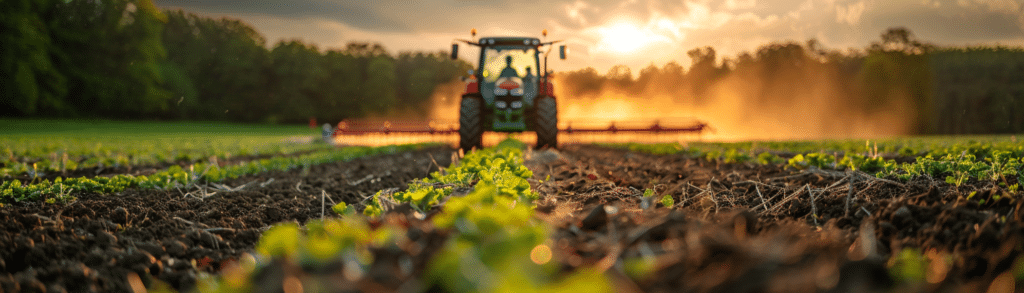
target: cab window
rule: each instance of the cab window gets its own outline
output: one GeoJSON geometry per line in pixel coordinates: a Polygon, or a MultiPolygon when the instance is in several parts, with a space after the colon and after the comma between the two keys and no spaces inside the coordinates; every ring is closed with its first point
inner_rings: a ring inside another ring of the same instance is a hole
{"type": "Polygon", "coordinates": [[[521,48],[509,47],[505,48],[499,47],[490,47],[485,49],[484,56],[482,73],[486,82],[495,82],[504,73],[509,74],[514,73],[516,76],[521,78],[526,76],[528,67],[532,69],[536,64],[536,50],[533,48],[521,48]],[[510,66],[507,65],[507,57],[511,57],[511,62],[510,66]]]}

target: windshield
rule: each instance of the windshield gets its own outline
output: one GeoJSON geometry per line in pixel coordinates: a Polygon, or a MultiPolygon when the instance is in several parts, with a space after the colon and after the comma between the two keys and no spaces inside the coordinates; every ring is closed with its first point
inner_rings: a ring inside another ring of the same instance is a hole
{"type": "Polygon", "coordinates": [[[482,70],[482,74],[486,82],[494,82],[500,77],[511,77],[513,76],[523,78],[530,76],[536,76],[536,67],[537,61],[535,48],[509,47],[504,48],[500,47],[489,47],[485,49],[482,70]],[[507,64],[510,60],[511,64],[507,64]]]}

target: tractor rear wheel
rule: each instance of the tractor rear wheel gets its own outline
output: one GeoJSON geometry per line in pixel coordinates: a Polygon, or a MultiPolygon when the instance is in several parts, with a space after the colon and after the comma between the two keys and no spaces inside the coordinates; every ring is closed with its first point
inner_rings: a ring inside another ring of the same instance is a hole
{"type": "Polygon", "coordinates": [[[536,103],[536,124],[537,143],[536,148],[540,149],[545,147],[556,148],[558,144],[557,141],[558,128],[557,111],[557,104],[554,97],[544,96],[538,99],[536,103]]]}
{"type": "Polygon", "coordinates": [[[460,126],[459,130],[460,140],[460,148],[467,152],[475,148],[479,149],[482,148],[482,136],[483,132],[482,117],[482,100],[478,97],[468,96],[464,96],[461,101],[460,110],[460,126]]]}

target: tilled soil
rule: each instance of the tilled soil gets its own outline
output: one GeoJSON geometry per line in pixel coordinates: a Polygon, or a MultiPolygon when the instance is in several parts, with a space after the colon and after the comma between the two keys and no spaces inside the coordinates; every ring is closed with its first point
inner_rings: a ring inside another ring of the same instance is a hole
{"type": "Polygon", "coordinates": [[[116,195],[80,194],[76,202],[66,205],[31,203],[13,204],[0,209],[0,276],[0,292],[132,292],[132,283],[150,286],[153,279],[158,279],[179,290],[194,288],[198,272],[217,272],[223,264],[252,249],[262,232],[272,224],[284,221],[303,223],[329,213],[333,203],[343,201],[362,207],[362,200],[379,190],[404,187],[410,181],[449,164],[453,153],[451,149],[438,147],[391,155],[383,155],[283,172],[272,172],[230,180],[219,185],[200,186],[182,190],[128,190],[116,195]]]}
{"type": "Polygon", "coordinates": [[[590,146],[576,146],[556,152],[533,152],[531,162],[536,178],[551,178],[535,187],[543,196],[537,208],[549,222],[558,227],[553,240],[556,254],[568,271],[583,266],[597,266],[618,277],[619,290],[655,292],[858,292],[895,289],[899,291],[983,292],[991,287],[1009,292],[1024,289],[1014,284],[1011,270],[1022,249],[1024,230],[1020,221],[1020,192],[1012,194],[994,184],[974,182],[957,187],[925,177],[902,184],[861,173],[818,170],[792,171],[776,166],[745,164],[724,164],[679,156],[658,156],[590,146]],[[914,277],[901,273],[900,266],[910,262],[887,263],[894,254],[926,264],[927,273],[920,282],[901,280],[914,277]],[[630,276],[622,267],[638,261],[647,265],[643,274],[630,276]],[[677,204],[671,209],[661,209],[658,200],[667,193],[677,204]],[[657,196],[645,200],[641,195],[647,187],[656,190],[657,196]],[[920,252],[899,254],[907,248],[920,252]]]}
{"type": "MultiPolygon", "coordinates": [[[[957,187],[927,177],[899,183],[858,172],[821,170],[787,170],[781,166],[721,163],[677,155],[659,156],[591,146],[565,146],[561,150],[527,151],[527,164],[534,172],[533,187],[541,196],[536,208],[538,216],[554,227],[551,244],[555,260],[566,273],[585,267],[602,269],[620,292],[861,292],[884,291],[941,292],[1011,292],[1024,290],[1014,283],[1012,269],[1023,248],[1019,192],[1011,193],[991,182],[971,182],[957,187]],[[659,199],[667,193],[676,204],[663,208],[659,199]],[[914,265],[927,267],[925,276],[910,274],[914,265]],[[655,189],[655,197],[643,198],[644,189],[655,189]]],[[[451,161],[451,149],[430,149],[237,179],[215,188],[174,191],[132,190],[117,196],[85,195],[69,206],[28,204],[1,209],[0,288],[6,290],[129,291],[130,279],[145,284],[156,277],[179,290],[193,287],[197,271],[214,272],[253,246],[262,231],[275,222],[304,221],[321,216],[321,200],[359,204],[366,196],[380,190],[402,186],[451,161]]],[[[425,266],[451,235],[431,228],[429,212],[425,217],[400,206],[369,224],[408,227],[401,245],[373,249],[375,263],[355,277],[341,263],[309,268],[283,263],[262,269],[254,280],[256,287],[277,292],[290,275],[312,275],[343,280],[332,284],[337,291],[417,291],[425,266]]]]}

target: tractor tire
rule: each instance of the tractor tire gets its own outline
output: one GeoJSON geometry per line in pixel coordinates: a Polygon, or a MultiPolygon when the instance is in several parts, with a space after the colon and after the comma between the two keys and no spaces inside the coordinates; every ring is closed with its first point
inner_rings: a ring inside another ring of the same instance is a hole
{"type": "Polygon", "coordinates": [[[554,97],[546,96],[542,96],[536,102],[536,127],[537,143],[536,148],[557,148],[558,144],[557,139],[558,134],[557,103],[554,97]]]}
{"type": "Polygon", "coordinates": [[[460,124],[459,132],[460,138],[460,148],[467,153],[474,148],[482,149],[482,136],[483,132],[482,117],[482,100],[478,97],[467,96],[462,98],[460,108],[460,116],[459,120],[460,124]]]}

